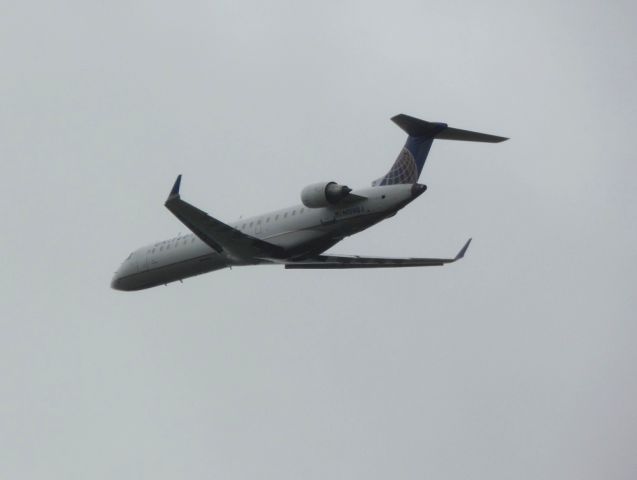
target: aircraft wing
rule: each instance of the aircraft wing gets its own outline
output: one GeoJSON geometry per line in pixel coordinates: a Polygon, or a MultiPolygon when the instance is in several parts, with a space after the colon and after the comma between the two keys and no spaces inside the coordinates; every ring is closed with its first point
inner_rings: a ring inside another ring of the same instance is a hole
{"type": "Polygon", "coordinates": [[[284,256],[283,248],[248,235],[210,216],[205,212],[182,200],[179,193],[181,175],[179,175],[165,203],[166,207],[189,229],[204,242],[219,253],[241,260],[251,260],[257,258],[271,257],[280,258],[284,256]]]}
{"type": "Polygon", "coordinates": [[[298,261],[285,262],[285,269],[338,269],[361,268],[384,268],[407,267],[430,266],[438,266],[454,262],[462,258],[468,249],[471,240],[470,238],[455,257],[450,259],[424,258],[392,258],[349,256],[321,255],[298,261]]]}

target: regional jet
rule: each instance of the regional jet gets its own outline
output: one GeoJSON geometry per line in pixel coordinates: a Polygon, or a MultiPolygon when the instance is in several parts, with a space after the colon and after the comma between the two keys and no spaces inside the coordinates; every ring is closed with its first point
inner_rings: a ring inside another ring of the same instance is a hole
{"type": "Polygon", "coordinates": [[[141,247],[130,254],[114,275],[111,285],[114,289],[126,291],[141,290],[228,267],[266,264],[283,266],[287,269],[339,269],[437,266],[455,262],[463,257],[471,240],[467,241],[454,258],[389,258],[324,254],[332,246],[349,236],[362,231],[392,216],[426,191],[426,185],[417,183],[434,139],[498,143],[508,138],[448,127],[446,123],[428,122],[400,113],[391,119],[408,134],[406,143],[388,173],[372,182],[371,186],[354,190],[345,185],[332,181],[310,184],[301,191],[301,204],[230,223],[224,223],[183,200],[180,195],[181,174],[177,178],[164,205],[188,228],[191,233],[141,247]]]}

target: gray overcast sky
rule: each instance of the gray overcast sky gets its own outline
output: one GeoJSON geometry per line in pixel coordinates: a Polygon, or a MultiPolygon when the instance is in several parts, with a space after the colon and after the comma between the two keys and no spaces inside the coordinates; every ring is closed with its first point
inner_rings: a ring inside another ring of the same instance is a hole
{"type": "Polygon", "coordinates": [[[0,1],[0,137],[3,270],[0,283],[0,477],[10,479],[379,479],[637,479],[636,217],[635,158],[637,7],[630,1],[343,2],[253,1],[24,2],[0,1]],[[325,179],[362,187],[388,170],[406,138],[388,119],[399,112],[513,138],[501,145],[435,141],[421,180],[430,190],[396,217],[333,248],[336,253],[399,256],[448,256],[471,235],[475,240],[463,262],[443,268],[380,271],[292,272],[272,267],[225,270],[166,287],[126,295],[109,289],[110,275],[133,248],[186,231],[162,205],[176,174],[184,173],[182,192],[186,199],[225,221],[296,203],[303,185],[325,179]]]}

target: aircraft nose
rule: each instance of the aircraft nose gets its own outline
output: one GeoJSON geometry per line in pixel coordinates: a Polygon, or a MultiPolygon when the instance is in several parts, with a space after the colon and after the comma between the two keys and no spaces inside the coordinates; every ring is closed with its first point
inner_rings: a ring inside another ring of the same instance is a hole
{"type": "Polygon", "coordinates": [[[117,290],[122,290],[121,280],[116,272],[112,279],[110,285],[112,289],[117,290]]]}

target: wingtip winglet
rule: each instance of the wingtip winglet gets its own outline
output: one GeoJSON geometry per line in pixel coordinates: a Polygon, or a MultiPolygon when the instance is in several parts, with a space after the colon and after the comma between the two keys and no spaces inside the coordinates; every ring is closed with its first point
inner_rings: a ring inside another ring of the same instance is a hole
{"type": "Polygon", "coordinates": [[[455,261],[459,260],[463,258],[472,240],[472,238],[469,238],[468,240],[456,256],[454,260],[455,261]]]}
{"type": "Polygon", "coordinates": [[[173,186],[169,195],[168,199],[175,198],[179,197],[179,193],[181,180],[182,176],[183,175],[179,174],[173,186]]]}

